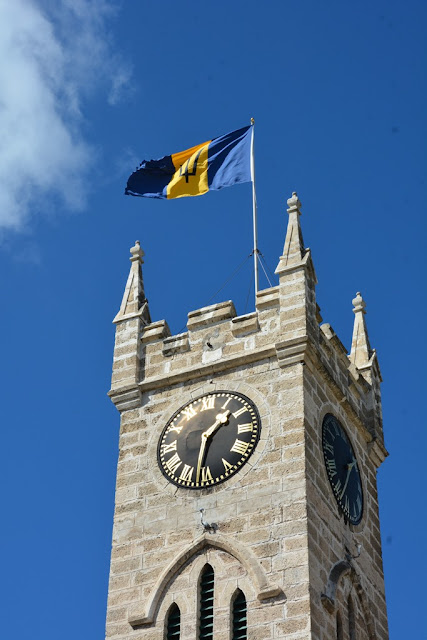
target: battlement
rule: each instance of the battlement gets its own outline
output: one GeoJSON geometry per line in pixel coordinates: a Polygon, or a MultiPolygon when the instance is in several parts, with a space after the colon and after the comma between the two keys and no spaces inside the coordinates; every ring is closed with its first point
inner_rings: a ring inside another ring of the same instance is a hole
{"type": "Polygon", "coordinates": [[[315,294],[316,277],[310,250],[304,248],[299,220],[301,204],[295,193],[288,201],[289,220],[284,249],[276,271],[279,277],[279,285],[257,292],[255,311],[238,317],[234,304],[229,300],[188,312],[187,331],[173,336],[166,320],[151,322],[142,280],[143,252],[138,242],[131,250],[131,270],[120,310],[114,321],[116,325],[116,340],[111,391],[109,395],[121,412],[140,405],[141,394],[158,389],[187,384],[194,380],[209,379],[240,367],[268,361],[270,367],[283,368],[298,364],[303,364],[317,370],[334,390],[339,402],[345,403],[369,432],[365,439],[382,439],[382,427],[379,388],[381,377],[375,352],[370,349],[364,317],[365,304],[359,293],[353,301],[355,317],[351,354],[349,354],[329,324],[323,324],[315,294]]]}

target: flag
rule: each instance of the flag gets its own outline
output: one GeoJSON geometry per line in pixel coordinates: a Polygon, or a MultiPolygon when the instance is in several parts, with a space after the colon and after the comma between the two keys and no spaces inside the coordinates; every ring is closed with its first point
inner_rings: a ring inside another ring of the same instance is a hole
{"type": "Polygon", "coordinates": [[[125,191],[126,195],[138,196],[167,199],[201,195],[211,190],[217,190],[240,183],[252,181],[251,160],[251,151],[253,128],[251,125],[208,141],[181,152],[175,153],[157,160],[146,160],[141,163],[139,168],[129,177],[125,191]]]}

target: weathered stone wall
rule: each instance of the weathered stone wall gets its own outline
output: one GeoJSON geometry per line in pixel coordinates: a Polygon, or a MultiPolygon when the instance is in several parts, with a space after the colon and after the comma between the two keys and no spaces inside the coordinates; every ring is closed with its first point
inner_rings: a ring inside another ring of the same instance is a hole
{"type": "Polygon", "coordinates": [[[331,379],[325,369],[305,367],[304,392],[307,480],[307,501],[308,517],[310,584],[312,596],[312,619],[313,637],[325,640],[334,637],[335,613],[340,610],[343,620],[347,619],[347,608],[337,599],[331,616],[320,596],[326,592],[330,573],[335,564],[343,561],[352,565],[346,573],[353,599],[367,606],[364,617],[370,619],[371,630],[376,635],[356,635],[357,638],[388,638],[387,621],[383,578],[376,476],[376,465],[370,455],[371,434],[359,419],[365,408],[361,400],[356,414],[354,399],[351,404],[341,395],[339,385],[331,380],[339,380],[338,374],[331,379]],[[345,523],[337,505],[328,479],[323,458],[321,435],[323,417],[327,413],[333,413],[340,421],[350,438],[353,445],[361,474],[364,497],[364,513],[361,523],[356,526],[345,523]],[[357,546],[361,545],[360,556],[357,546]],[[359,556],[353,559],[348,556],[359,556]]]}
{"type": "MultiPolygon", "coordinates": [[[[171,341],[146,342],[145,374],[141,387],[157,387],[141,393],[140,407],[122,413],[107,629],[107,637],[128,638],[162,638],[165,615],[178,589],[180,594],[179,605],[182,611],[182,639],[193,638],[197,609],[197,576],[207,560],[215,569],[215,638],[229,638],[230,600],[237,586],[245,593],[248,602],[250,638],[285,638],[291,631],[298,638],[309,638],[308,564],[304,450],[303,364],[281,370],[274,355],[256,361],[254,352],[274,352],[274,338],[278,333],[278,309],[276,305],[234,323],[232,319],[206,324],[212,309],[198,316],[203,322],[188,332],[188,351],[163,355],[165,344],[169,352],[171,341]],[[240,472],[220,486],[195,492],[173,486],[164,477],[157,466],[156,453],[159,436],[169,417],[185,402],[203,393],[222,389],[242,392],[255,402],[260,413],[262,427],[260,440],[254,453],[240,472]],[[159,577],[165,572],[168,577],[153,612],[153,621],[138,625],[148,614],[149,603],[156,593],[159,577]],[[199,550],[198,541],[206,538],[200,517],[202,507],[206,521],[218,523],[218,530],[209,536],[209,542],[199,550]],[[235,326],[251,324],[234,336],[235,326]],[[184,552],[186,559],[182,569],[178,565],[184,552]],[[233,367],[235,357],[244,361],[233,367]],[[203,377],[200,367],[207,367],[203,377]],[[248,365],[244,360],[249,352],[248,365]]],[[[151,329],[150,325],[144,329],[145,341],[151,329]]]]}
{"type": "Polygon", "coordinates": [[[237,587],[244,592],[248,605],[248,639],[330,640],[336,637],[337,612],[342,623],[344,640],[350,640],[349,617],[353,620],[359,638],[388,638],[382,567],[376,481],[376,470],[387,454],[383,444],[379,385],[381,378],[375,352],[370,351],[364,320],[364,303],[359,294],[355,301],[355,328],[350,358],[329,324],[320,325],[321,319],[315,296],[316,277],[309,250],[304,249],[299,225],[300,203],[295,193],[288,203],[290,217],[284,250],[278,266],[279,286],[258,293],[255,312],[237,318],[233,302],[224,302],[189,313],[186,333],[171,337],[166,321],[151,322],[142,284],[142,251],[138,243],[132,250],[132,266],[121,308],[115,320],[117,326],[111,397],[121,414],[120,441],[107,620],[107,638],[117,640],[162,640],[168,611],[174,601],[181,609],[181,640],[197,640],[198,579],[207,561],[215,570],[214,638],[220,640],[230,639],[230,606],[237,587]],[[218,486],[193,491],[170,484],[161,473],[156,460],[159,437],[169,418],[185,403],[205,393],[220,390],[241,392],[255,402],[261,417],[261,436],[254,452],[240,471],[218,486]],[[338,417],[353,443],[362,477],[365,507],[363,519],[356,528],[345,523],[339,511],[326,474],[321,445],[321,422],[328,411],[338,417]],[[204,521],[217,526],[210,530],[201,523],[201,508],[204,521]]]}

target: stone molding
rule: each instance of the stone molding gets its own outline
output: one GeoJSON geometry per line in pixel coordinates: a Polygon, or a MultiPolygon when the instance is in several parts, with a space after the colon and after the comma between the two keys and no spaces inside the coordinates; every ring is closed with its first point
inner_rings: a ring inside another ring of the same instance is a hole
{"type": "Polygon", "coordinates": [[[131,385],[117,389],[113,389],[108,392],[108,395],[120,413],[132,409],[138,408],[141,404],[141,394],[138,386],[137,384],[131,385]]]}
{"type": "Polygon", "coordinates": [[[299,337],[290,339],[276,343],[275,348],[279,366],[282,368],[298,363],[304,362],[306,359],[306,355],[309,344],[309,339],[307,335],[304,335],[299,337]]]}
{"type": "Polygon", "coordinates": [[[142,333],[141,340],[144,344],[160,340],[167,339],[171,334],[168,324],[165,320],[159,320],[161,321],[154,322],[148,325],[143,329],[142,333]]]}
{"type": "Polygon", "coordinates": [[[246,569],[254,584],[257,593],[257,597],[260,601],[272,598],[282,593],[280,586],[270,584],[263,568],[251,550],[246,547],[243,552],[241,546],[237,546],[226,536],[218,534],[204,534],[191,544],[169,563],[167,567],[159,577],[150,595],[145,609],[134,610],[129,613],[128,622],[132,627],[136,627],[154,622],[159,604],[163,594],[169,583],[187,562],[194,556],[205,548],[215,548],[226,552],[238,560],[246,569]]]}
{"type": "Polygon", "coordinates": [[[279,286],[268,288],[257,292],[256,299],[256,309],[259,310],[267,309],[273,307],[277,307],[280,305],[279,292],[279,286]]]}
{"type": "Polygon", "coordinates": [[[260,328],[258,320],[258,316],[257,312],[253,312],[242,316],[238,316],[232,319],[231,331],[234,337],[238,337],[242,336],[259,331],[260,328]]]}
{"type": "Polygon", "coordinates": [[[378,468],[389,454],[384,445],[377,437],[368,445],[369,456],[377,468],[378,468]]]}
{"type": "Polygon", "coordinates": [[[355,588],[359,601],[363,611],[365,621],[369,636],[369,640],[376,640],[377,636],[375,630],[372,614],[368,599],[364,590],[361,584],[360,577],[351,562],[351,558],[347,557],[346,559],[339,561],[333,565],[330,571],[326,587],[325,592],[321,594],[321,601],[324,607],[329,613],[334,614],[336,607],[336,592],[340,581],[344,576],[348,575],[355,588]]]}
{"type": "Polygon", "coordinates": [[[225,302],[219,303],[202,308],[188,313],[188,319],[187,326],[189,330],[193,330],[213,324],[215,324],[221,321],[233,318],[237,315],[233,301],[227,301],[225,302]]]}
{"type": "Polygon", "coordinates": [[[175,335],[164,339],[163,343],[163,347],[162,351],[164,356],[170,356],[178,353],[182,353],[186,352],[190,350],[190,346],[187,332],[181,334],[175,335]]]}
{"type": "Polygon", "coordinates": [[[179,383],[202,378],[219,372],[223,372],[237,367],[270,358],[275,356],[276,352],[274,345],[267,345],[266,347],[246,352],[242,355],[237,355],[222,359],[216,362],[205,364],[198,364],[192,367],[173,373],[166,373],[163,375],[147,378],[138,384],[141,392],[143,392],[172,386],[179,383]]]}

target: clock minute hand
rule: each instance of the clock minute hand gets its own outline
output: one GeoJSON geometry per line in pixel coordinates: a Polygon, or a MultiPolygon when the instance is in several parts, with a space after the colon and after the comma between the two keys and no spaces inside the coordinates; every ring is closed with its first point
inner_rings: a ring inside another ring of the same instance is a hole
{"type": "Polygon", "coordinates": [[[196,483],[199,483],[201,469],[205,453],[206,446],[208,438],[221,426],[227,423],[229,416],[232,413],[228,410],[224,413],[216,415],[216,421],[209,429],[202,433],[201,442],[198,459],[196,474],[196,483]]]}
{"type": "Polygon", "coordinates": [[[342,498],[347,487],[347,486],[351,472],[352,469],[356,463],[356,460],[354,459],[353,458],[352,462],[347,464],[347,470],[348,468],[346,479],[344,485],[344,486],[340,495],[340,499],[342,499],[342,498]]]}

